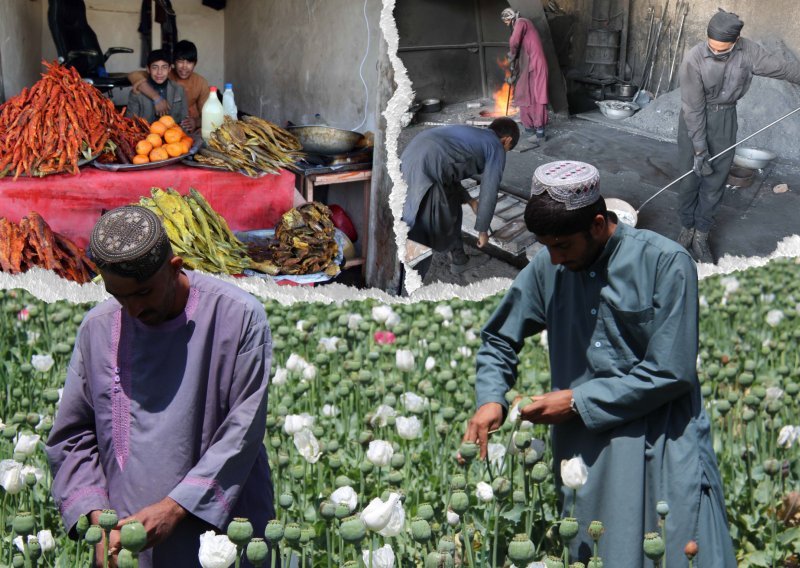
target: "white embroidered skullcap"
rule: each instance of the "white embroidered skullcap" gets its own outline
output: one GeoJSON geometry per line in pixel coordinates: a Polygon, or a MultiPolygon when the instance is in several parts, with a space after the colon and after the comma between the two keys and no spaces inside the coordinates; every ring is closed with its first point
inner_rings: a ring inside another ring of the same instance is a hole
{"type": "Polygon", "coordinates": [[[540,195],[546,191],[553,200],[565,204],[567,210],[573,210],[590,205],[598,200],[600,196],[599,187],[599,171],[590,164],[582,162],[564,160],[549,163],[539,166],[534,172],[531,191],[533,195],[540,195]]]}
{"type": "Polygon", "coordinates": [[[502,11],[501,16],[501,20],[505,21],[514,19],[519,17],[519,12],[514,10],[511,8],[507,8],[502,11]]]}

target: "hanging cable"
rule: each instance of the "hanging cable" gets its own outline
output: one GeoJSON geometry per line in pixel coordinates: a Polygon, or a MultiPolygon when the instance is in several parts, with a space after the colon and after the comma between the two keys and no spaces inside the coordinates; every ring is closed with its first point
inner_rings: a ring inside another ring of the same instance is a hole
{"type": "Polygon", "coordinates": [[[369,21],[367,15],[367,5],[369,0],[364,0],[363,13],[367,31],[367,46],[359,69],[359,73],[365,92],[364,117],[360,124],[353,129],[355,131],[359,131],[365,124],[367,120],[367,114],[369,103],[369,89],[363,75],[363,68],[369,54],[371,45],[370,28],[369,21]]]}

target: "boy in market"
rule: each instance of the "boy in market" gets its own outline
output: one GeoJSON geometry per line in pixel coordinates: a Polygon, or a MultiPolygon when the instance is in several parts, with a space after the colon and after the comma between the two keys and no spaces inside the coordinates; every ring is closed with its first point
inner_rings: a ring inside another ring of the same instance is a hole
{"type": "Polygon", "coordinates": [[[170,108],[170,114],[176,123],[181,123],[188,115],[187,101],[183,87],[169,79],[169,75],[172,65],[168,54],[163,50],[154,50],[148,55],[147,65],[148,77],[145,84],[158,94],[155,102],[140,92],[132,91],[129,97],[126,116],[139,116],[151,123],[160,117],[156,110],[156,104],[162,100],[166,101],[170,108]]]}
{"type": "MultiPolygon", "coordinates": [[[[209,96],[209,85],[207,80],[201,75],[194,71],[198,60],[198,53],[196,45],[192,42],[187,40],[181,40],[175,45],[174,56],[174,66],[169,72],[169,80],[183,87],[186,97],[188,114],[182,121],[178,121],[183,130],[190,133],[199,128],[202,108],[209,96]]],[[[131,92],[143,94],[153,102],[157,116],[162,116],[170,113],[170,105],[168,101],[159,95],[157,91],[150,86],[146,71],[133,71],[127,76],[133,87],[131,92]]]]}

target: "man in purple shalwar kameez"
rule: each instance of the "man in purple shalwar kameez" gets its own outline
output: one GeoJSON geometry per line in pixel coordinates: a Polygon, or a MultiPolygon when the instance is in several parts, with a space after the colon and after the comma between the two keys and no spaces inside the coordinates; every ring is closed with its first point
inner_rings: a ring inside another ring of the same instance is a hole
{"type": "Polygon", "coordinates": [[[545,141],[545,128],[548,121],[547,105],[548,101],[548,67],[539,35],[530,19],[519,18],[519,13],[507,7],[500,16],[504,24],[512,28],[512,35],[510,39],[508,56],[512,71],[512,79],[517,76],[513,102],[519,109],[521,122],[530,136],[535,133],[537,141],[545,141]]]}
{"type": "MultiPolygon", "coordinates": [[[[263,306],[255,298],[236,287],[213,278],[182,269],[182,259],[174,255],[159,218],[143,207],[125,206],[103,215],[92,233],[90,248],[102,275],[107,291],[115,297],[93,308],[81,324],[68,371],[64,393],[46,449],[54,476],[52,492],[68,533],[74,536],[76,521],[84,513],[96,524],[101,509],[115,509],[121,520],[139,519],[148,531],[148,549],[139,556],[140,567],[198,566],[199,535],[208,530],[224,531],[233,516],[250,518],[256,535],[263,534],[267,521],[274,517],[272,482],[263,440],[265,432],[268,378],[271,364],[271,335],[263,306]]],[[[119,531],[112,531],[109,552],[119,553],[119,531]]]]}

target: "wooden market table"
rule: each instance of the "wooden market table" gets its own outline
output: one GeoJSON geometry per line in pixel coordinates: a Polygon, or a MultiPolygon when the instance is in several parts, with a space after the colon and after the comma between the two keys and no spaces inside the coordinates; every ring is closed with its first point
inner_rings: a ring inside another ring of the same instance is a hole
{"type": "Polygon", "coordinates": [[[308,202],[313,201],[315,188],[323,186],[351,183],[360,183],[363,193],[363,223],[360,240],[361,256],[347,261],[346,267],[362,266],[362,274],[366,269],[366,259],[368,243],[369,229],[370,199],[372,172],[372,163],[366,164],[355,164],[331,168],[317,168],[301,170],[298,175],[300,175],[303,198],[308,202]]]}
{"type": "Polygon", "coordinates": [[[276,227],[282,214],[295,206],[295,175],[283,169],[280,174],[251,178],[237,173],[217,171],[176,164],[167,167],[143,171],[108,172],[89,166],[82,168],[79,175],[59,175],[37,178],[0,178],[0,216],[16,222],[33,210],[38,212],[53,230],[70,238],[80,247],[86,248],[92,228],[103,212],[119,206],[136,202],[143,196],[150,196],[151,187],[172,187],[182,194],[188,194],[190,187],[198,190],[235,231],[257,230],[276,227]]]}

